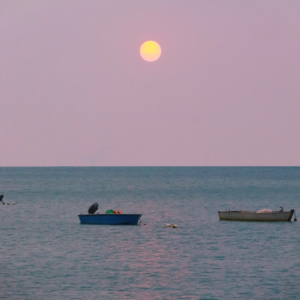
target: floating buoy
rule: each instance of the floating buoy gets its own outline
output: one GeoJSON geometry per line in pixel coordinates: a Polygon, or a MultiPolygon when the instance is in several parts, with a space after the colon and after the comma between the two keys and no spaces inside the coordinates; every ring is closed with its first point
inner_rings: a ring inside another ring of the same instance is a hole
{"type": "Polygon", "coordinates": [[[15,205],[15,203],[11,204],[14,205],[15,205]]]}
{"type": "Polygon", "coordinates": [[[175,224],[174,223],[172,227],[174,228],[178,228],[179,227],[175,224]]]}
{"type": "Polygon", "coordinates": [[[2,200],[2,204],[5,205],[5,204],[2,200]]]}
{"type": "Polygon", "coordinates": [[[171,224],[166,224],[165,228],[166,227],[171,227],[171,224]]]}

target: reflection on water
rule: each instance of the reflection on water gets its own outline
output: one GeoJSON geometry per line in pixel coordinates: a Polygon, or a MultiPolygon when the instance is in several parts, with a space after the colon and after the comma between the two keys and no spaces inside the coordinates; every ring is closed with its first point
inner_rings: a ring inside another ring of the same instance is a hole
{"type": "Polygon", "coordinates": [[[6,202],[16,202],[15,206],[0,205],[1,226],[0,285],[1,299],[229,299],[233,298],[248,299],[295,299],[299,296],[300,250],[299,223],[268,223],[222,222],[218,220],[217,210],[228,209],[255,209],[266,208],[277,209],[280,205],[287,209],[295,208],[299,212],[300,168],[0,168],[0,192],[5,194],[6,202]],[[148,225],[140,226],[87,226],[79,224],[78,214],[86,211],[93,202],[98,202],[101,211],[111,208],[121,208],[123,212],[143,213],[142,220],[148,225]],[[164,227],[166,223],[179,224],[177,229],[164,227]]]}

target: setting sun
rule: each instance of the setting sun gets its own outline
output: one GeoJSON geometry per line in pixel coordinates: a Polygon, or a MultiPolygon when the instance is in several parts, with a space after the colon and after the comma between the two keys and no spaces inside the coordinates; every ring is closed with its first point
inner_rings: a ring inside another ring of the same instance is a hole
{"type": "Polygon", "coordinates": [[[146,61],[151,62],[156,61],[161,55],[161,48],[159,44],[157,42],[153,41],[145,41],[140,48],[140,54],[142,58],[146,61]]]}

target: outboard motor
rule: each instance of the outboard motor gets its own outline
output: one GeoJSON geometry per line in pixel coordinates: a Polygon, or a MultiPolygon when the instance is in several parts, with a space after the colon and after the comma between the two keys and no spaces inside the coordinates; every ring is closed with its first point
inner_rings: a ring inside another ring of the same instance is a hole
{"type": "Polygon", "coordinates": [[[93,205],[92,204],[88,210],[89,215],[90,214],[94,214],[98,209],[98,205],[99,204],[95,203],[93,205]]]}

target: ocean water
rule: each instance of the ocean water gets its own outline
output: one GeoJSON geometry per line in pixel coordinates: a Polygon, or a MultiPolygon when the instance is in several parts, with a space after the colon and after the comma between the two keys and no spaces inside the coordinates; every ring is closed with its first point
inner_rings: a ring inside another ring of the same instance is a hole
{"type": "Polygon", "coordinates": [[[0,299],[199,299],[300,299],[300,245],[299,222],[269,223],[233,222],[219,221],[217,211],[228,209],[258,210],[264,208],[276,210],[282,205],[286,211],[294,208],[300,216],[300,168],[229,167],[217,168],[196,167],[188,168],[177,167],[105,168],[98,167],[76,168],[57,167],[53,168],[0,168],[0,193],[5,195],[4,202],[16,205],[0,205],[0,299]],[[98,202],[101,211],[111,208],[120,209],[125,213],[142,213],[143,226],[114,226],[80,225],[78,214],[87,212],[88,207],[94,202],[98,202]],[[166,223],[177,224],[177,229],[164,227],[166,223]]]}

